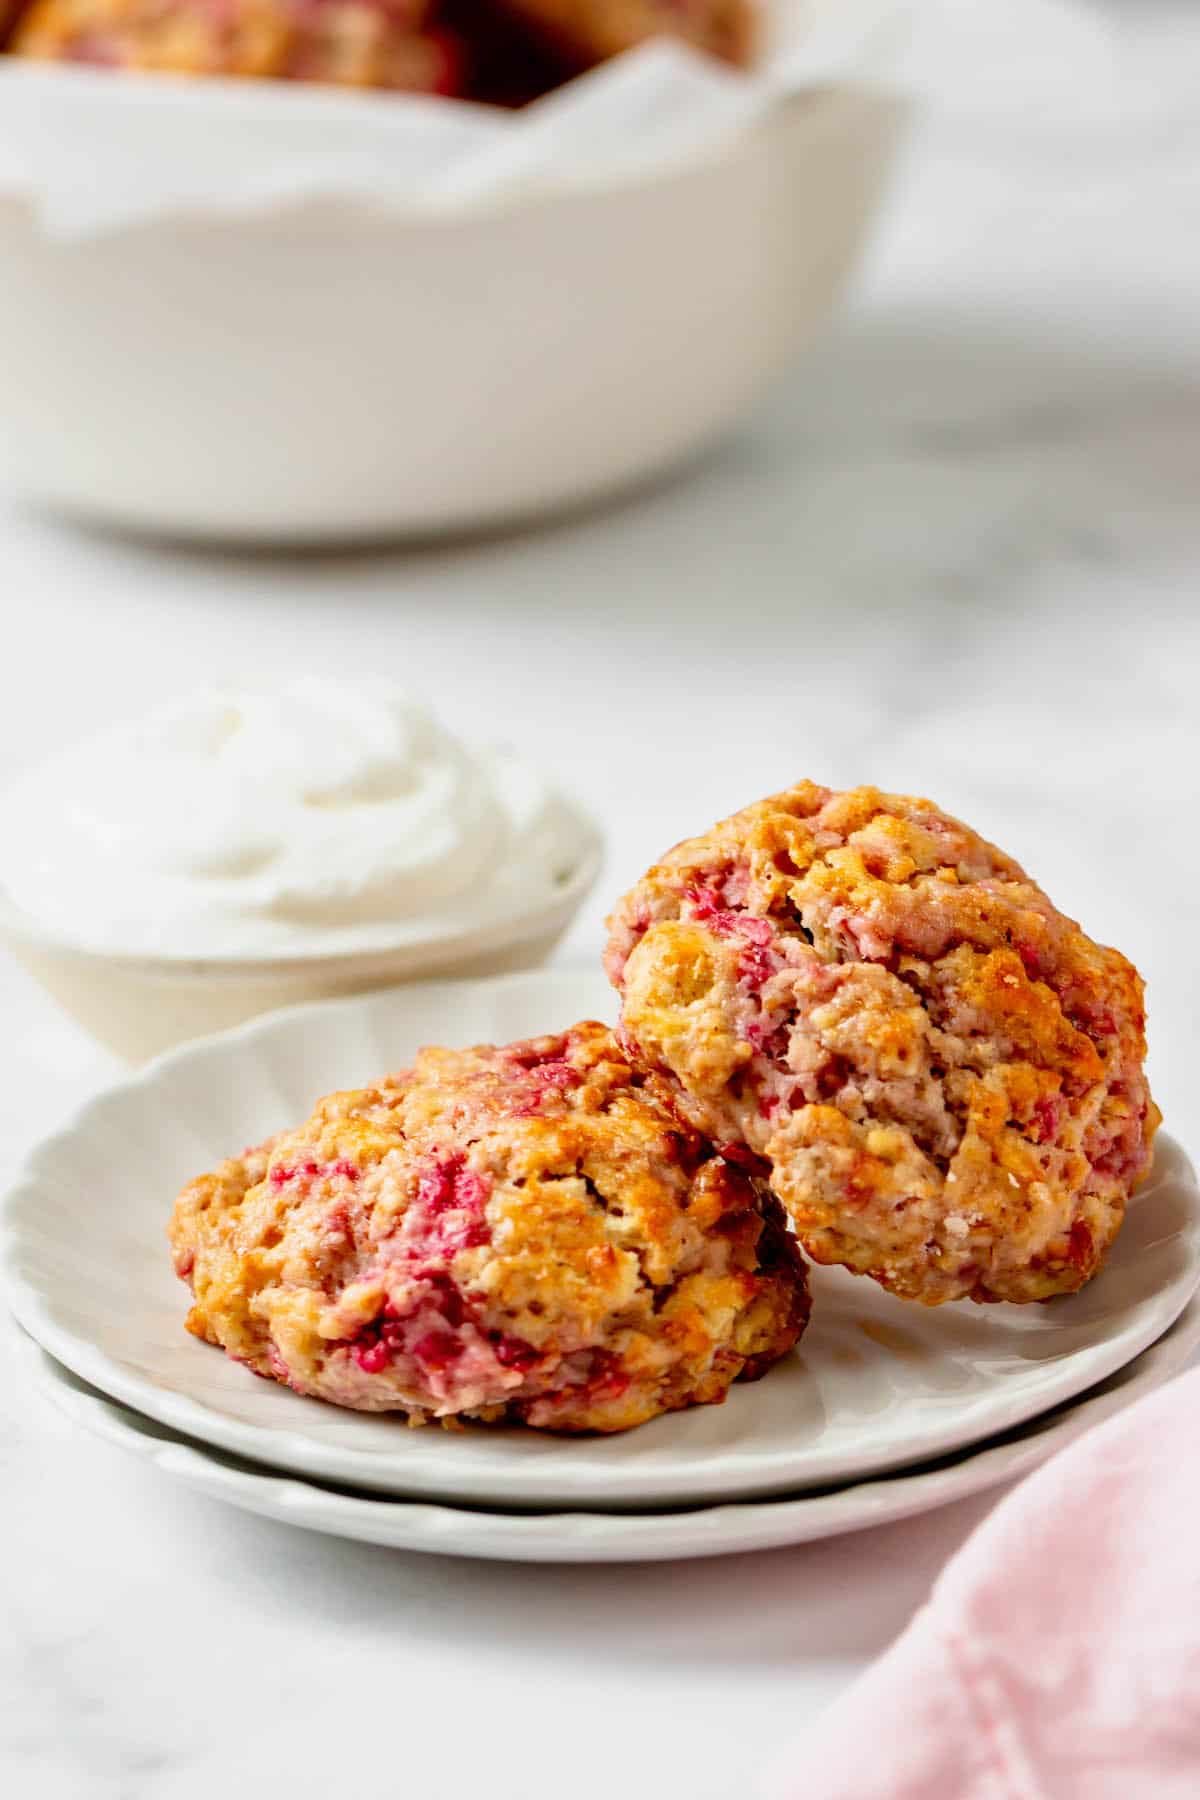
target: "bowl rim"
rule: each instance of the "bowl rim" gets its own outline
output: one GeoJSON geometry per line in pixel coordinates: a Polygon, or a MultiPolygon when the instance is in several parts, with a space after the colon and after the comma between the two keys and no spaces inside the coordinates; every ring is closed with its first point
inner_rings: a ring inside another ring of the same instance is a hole
{"type": "MultiPolygon", "coordinates": [[[[319,181],[290,193],[262,192],[190,195],[86,231],[90,239],[166,219],[256,225],[262,218],[328,211],[343,225],[347,217],[399,221],[431,227],[532,210],[565,200],[579,201],[702,176],[721,166],[771,130],[778,113],[802,104],[811,107],[844,89],[840,84],[789,95],[778,94],[747,117],[722,124],[705,138],[622,162],[575,168],[565,175],[544,164],[534,176],[506,180],[495,188],[400,195],[370,190],[363,179],[319,181]]],[[[379,130],[381,149],[387,153],[388,110],[411,117],[433,105],[452,107],[482,118],[513,117],[500,108],[473,101],[413,94],[348,93],[329,86],[211,75],[202,81],[168,72],[137,71],[131,80],[114,79],[112,71],[80,65],[35,63],[0,52],[0,97],[5,83],[45,84],[51,98],[65,105],[101,94],[101,105],[127,111],[138,105],[149,115],[166,101],[202,120],[207,109],[219,128],[218,110],[266,130],[304,127],[319,111],[322,122],[364,135],[379,130]]],[[[41,183],[31,167],[0,183],[0,199],[35,204],[41,183]]]]}
{"type": "MultiPolygon", "coordinates": [[[[899,94],[894,82],[897,46],[906,37],[914,0],[857,0],[869,22],[854,55],[834,71],[771,79],[765,71],[718,71],[757,89],[756,103],[690,141],[560,171],[544,156],[535,170],[484,188],[395,194],[372,189],[366,179],[322,181],[294,191],[187,194],[84,229],[87,237],[102,237],[161,220],[244,222],[333,206],[337,220],[381,218],[430,226],[529,211],[565,200],[578,202],[703,176],[766,143],[783,117],[802,109],[813,112],[852,95],[894,108],[899,94]]],[[[16,57],[0,52],[0,89],[40,91],[48,105],[86,102],[97,110],[141,111],[151,120],[156,111],[219,125],[222,116],[269,134],[316,123],[347,135],[334,159],[357,138],[359,147],[387,149],[389,140],[420,118],[451,107],[464,119],[513,122],[513,137],[540,106],[599,72],[591,69],[519,111],[452,97],[339,89],[334,85],[140,71],[133,80],[114,79],[114,71],[81,65],[16,57]]],[[[4,181],[0,144],[0,203],[9,198],[36,207],[41,182],[30,162],[4,181]]],[[[715,66],[703,53],[665,37],[649,41],[598,67],[600,71],[661,47],[689,56],[703,67],[715,66]]],[[[807,5],[835,10],[838,0],[807,0],[807,5]]]]}

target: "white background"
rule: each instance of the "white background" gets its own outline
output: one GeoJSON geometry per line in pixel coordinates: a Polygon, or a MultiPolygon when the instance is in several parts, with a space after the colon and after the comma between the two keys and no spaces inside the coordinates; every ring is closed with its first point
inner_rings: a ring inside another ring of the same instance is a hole
{"type": "MultiPolygon", "coordinates": [[[[669,841],[800,775],[926,791],[1020,856],[1061,905],[1136,958],[1149,979],[1153,1078],[1170,1127],[1193,1147],[1197,981],[1200,386],[1200,16],[1187,6],[1125,5],[1106,14],[1120,38],[1077,26],[1010,59],[925,33],[922,69],[934,91],[849,315],[716,458],[638,501],[529,535],[455,548],[359,557],[228,558],[99,539],[0,507],[0,592],[4,606],[0,779],[73,736],[186,685],[311,668],[394,675],[468,736],[508,739],[575,789],[607,827],[610,864],[566,954],[594,955],[605,902],[669,841]]],[[[327,1542],[189,1497],[35,1406],[14,1375],[0,1390],[0,1785],[25,1800],[199,1800],[203,1794],[401,1794],[429,1800],[740,1794],[791,1737],[802,1792],[805,1721],[900,1629],[987,1499],[828,1545],[718,1562],[619,1570],[538,1570],[430,1560],[327,1542]]],[[[0,967],[4,1039],[0,1155],[5,1162],[110,1067],[7,962],[0,967]]]]}

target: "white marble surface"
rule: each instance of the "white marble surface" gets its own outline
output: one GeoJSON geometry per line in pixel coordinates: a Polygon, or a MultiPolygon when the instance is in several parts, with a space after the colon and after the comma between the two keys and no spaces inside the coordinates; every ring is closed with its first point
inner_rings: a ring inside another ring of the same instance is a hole
{"type": "MultiPolygon", "coordinates": [[[[1149,976],[1155,1084],[1174,1132],[1194,1146],[1198,774],[1200,317],[1200,15],[1129,1],[1109,12],[1123,36],[1119,56],[1086,31],[1079,52],[1005,68],[990,55],[948,90],[930,57],[936,99],[917,137],[851,315],[718,458],[639,502],[529,536],[419,554],[261,561],[175,554],[80,535],[0,508],[0,585],[6,620],[0,779],[73,734],[176,686],[237,668],[385,668],[426,694],[454,727],[515,737],[573,784],[608,825],[611,893],[667,840],[800,773],[928,790],[1020,854],[1061,903],[1134,956],[1149,976]]],[[[964,1504],[912,1524],[794,1552],[628,1571],[542,1570],[438,1562],[328,1543],[187,1497],[62,1423],[10,1382],[0,1385],[0,1788],[25,1800],[200,1800],[200,1795],[406,1793],[428,1800],[687,1795],[704,1800],[755,1790],[755,1770],[806,1723],[902,1626],[988,1500],[964,1504]]],[[[0,966],[4,1162],[107,1067],[10,965],[0,966]]],[[[604,903],[596,898],[569,950],[592,953],[604,903]]]]}

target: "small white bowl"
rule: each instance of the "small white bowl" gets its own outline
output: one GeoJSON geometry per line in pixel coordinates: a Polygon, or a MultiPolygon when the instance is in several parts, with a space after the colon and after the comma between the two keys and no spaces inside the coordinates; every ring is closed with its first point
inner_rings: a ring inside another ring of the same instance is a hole
{"type": "Polygon", "coordinates": [[[200,541],[295,544],[437,534],[529,519],[652,479],[725,435],[832,311],[875,212],[905,110],[895,97],[868,85],[834,85],[780,101],[726,138],[646,167],[424,207],[318,194],[278,201],[247,193],[240,170],[267,155],[285,170],[319,159],[385,166],[413,112],[386,100],[261,84],[171,82],[0,61],[0,109],[8,138],[74,145],[81,180],[101,189],[116,156],[169,171],[184,191],[220,170],[229,200],[180,205],[142,223],[112,222],[78,239],[55,237],[26,197],[0,192],[0,476],[16,494],[87,520],[200,541]]]}
{"type": "Polygon", "coordinates": [[[336,955],[315,954],[266,960],[138,958],[80,948],[39,929],[36,921],[0,896],[0,940],[56,1001],[99,1041],[132,1062],[141,1062],[183,1042],[237,1025],[259,1014],[303,1002],[366,992],[436,975],[486,976],[533,968],[544,962],[561,939],[597,880],[602,860],[602,843],[597,833],[582,853],[573,872],[552,899],[483,928],[336,955]]]}

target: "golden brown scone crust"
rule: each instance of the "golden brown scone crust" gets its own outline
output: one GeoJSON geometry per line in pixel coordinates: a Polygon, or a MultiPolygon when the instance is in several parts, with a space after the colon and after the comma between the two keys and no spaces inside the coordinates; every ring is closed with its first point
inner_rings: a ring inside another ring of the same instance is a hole
{"type": "Polygon", "coordinates": [[[724,1147],[739,1144],[758,1157],[810,1257],[870,1275],[895,1293],[931,1304],[950,1299],[1030,1301],[1077,1289],[1099,1269],[1120,1227],[1127,1198],[1147,1170],[1158,1114],[1146,1085],[1143,984],[1131,964],[1060,913],[1013,860],[926,800],[861,788],[838,793],[805,781],[680,844],[642,879],[611,916],[607,969],[623,997],[623,1034],[633,1056],[673,1079],[690,1120],[724,1147]]]}
{"type": "Polygon", "coordinates": [[[426,0],[387,5],[377,0],[228,0],[217,6],[206,0],[31,0],[12,34],[11,51],[18,56],[189,75],[216,75],[297,79],[351,87],[438,93],[458,92],[459,67],[455,46],[442,35],[424,30],[430,8],[426,0]]]}
{"type": "Polygon", "coordinates": [[[586,1022],[564,1034],[498,1048],[423,1049],[412,1068],[371,1088],[329,1096],[303,1127],[229,1161],[187,1186],[176,1203],[169,1231],[177,1271],[194,1289],[188,1328],[265,1375],[347,1407],[403,1412],[411,1420],[510,1419],[560,1431],[617,1431],[686,1405],[721,1402],[735,1378],[755,1378],[795,1344],[808,1315],[804,1267],[773,1198],[749,1174],[727,1163],[673,1112],[660,1079],[632,1070],[607,1027],[586,1022]]]}

